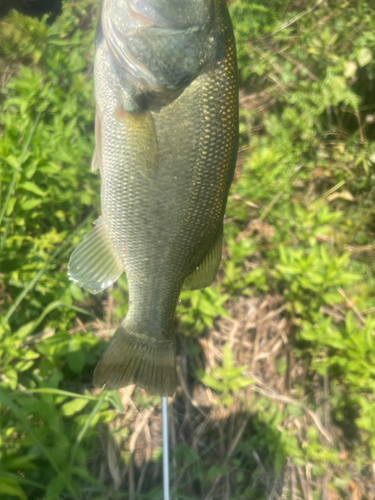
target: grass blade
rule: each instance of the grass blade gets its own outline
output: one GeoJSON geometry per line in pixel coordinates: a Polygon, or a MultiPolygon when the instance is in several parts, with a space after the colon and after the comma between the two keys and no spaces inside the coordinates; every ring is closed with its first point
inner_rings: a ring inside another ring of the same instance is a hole
{"type": "Polygon", "coordinates": [[[34,134],[40,118],[41,114],[40,111],[37,115],[32,128],[27,138],[26,142],[22,151],[18,165],[14,172],[13,177],[9,186],[5,201],[0,211],[0,227],[1,227],[6,210],[8,206],[9,201],[14,189],[18,174],[23,164],[24,158],[32,138],[34,134]]]}
{"type": "Polygon", "coordinates": [[[47,488],[48,487],[42,484],[25,478],[17,474],[16,474],[9,472],[4,471],[0,471],[0,478],[3,477],[8,479],[13,480],[18,483],[21,484],[29,485],[35,488],[46,490],[47,488]]]}
{"type": "Polygon", "coordinates": [[[76,439],[73,449],[70,462],[70,470],[72,470],[77,449],[85,434],[96,414],[97,414],[104,399],[107,394],[104,390],[99,399],[91,412],[84,425],[80,431],[76,439]]]}
{"type": "Polygon", "coordinates": [[[68,237],[55,251],[47,260],[45,264],[18,296],[13,305],[9,309],[3,320],[3,326],[7,323],[15,311],[27,294],[35,285],[39,279],[44,273],[50,265],[55,258],[66,248],[68,244],[75,234],[81,230],[85,226],[87,222],[94,214],[96,210],[93,210],[75,230],[68,237]]]}
{"type": "MultiPolygon", "coordinates": [[[[35,394],[39,393],[43,394],[53,394],[57,395],[70,397],[84,399],[92,400],[93,401],[97,401],[97,398],[94,396],[85,395],[62,390],[58,389],[45,387],[46,388],[28,389],[27,388],[27,393],[30,394],[35,394]]],[[[16,391],[15,394],[25,394],[25,391],[16,391]]]]}
{"type": "Polygon", "coordinates": [[[21,410],[5,393],[1,388],[0,390],[0,400],[3,404],[9,408],[11,412],[15,415],[22,424],[25,431],[28,432],[33,439],[35,443],[40,449],[63,482],[73,497],[78,500],[78,498],[74,488],[71,482],[60,469],[54,458],[46,448],[30,424],[30,423],[21,410]]]}

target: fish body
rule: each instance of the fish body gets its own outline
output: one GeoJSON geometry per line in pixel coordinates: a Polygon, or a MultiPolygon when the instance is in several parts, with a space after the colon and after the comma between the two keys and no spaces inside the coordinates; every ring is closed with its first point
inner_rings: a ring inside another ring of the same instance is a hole
{"type": "Polygon", "coordinates": [[[95,93],[97,106],[96,129],[96,149],[93,160],[93,168],[100,168],[102,213],[94,228],[72,254],[68,272],[72,280],[95,293],[111,285],[125,270],[129,287],[129,310],[99,362],[94,374],[94,384],[112,389],[135,383],[152,393],[172,395],[176,386],[174,315],[180,291],[184,282],[191,289],[202,288],[211,284],[215,277],[221,257],[224,210],[236,160],[238,137],[238,92],[235,41],[225,0],[104,0],[100,24],[97,31],[95,61],[95,93]]]}

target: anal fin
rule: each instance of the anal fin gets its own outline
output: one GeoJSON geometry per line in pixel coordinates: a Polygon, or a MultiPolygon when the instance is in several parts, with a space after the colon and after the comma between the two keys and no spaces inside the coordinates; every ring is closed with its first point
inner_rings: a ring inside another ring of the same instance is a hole
{"type": "Polygon", "coordinates": [[[113,251],[106,233],[104,225],[101,217],[94,223],[95,227],[85,236],[83,240],[73,252],[70,258],[68,266],[68,276],[73,282],[95,294],[107,288],[117,280],[124,270],[113,251]]]}
{"type": "Polygon", "coordinates": [[[195,271],[186,278],[185,283],[188,289],[192,290],[201,289],[211,285],[215,278],[220,264],[222,253],[223,227],[221,226],[215,239],[213,244],[200,264],[195,271]]]}

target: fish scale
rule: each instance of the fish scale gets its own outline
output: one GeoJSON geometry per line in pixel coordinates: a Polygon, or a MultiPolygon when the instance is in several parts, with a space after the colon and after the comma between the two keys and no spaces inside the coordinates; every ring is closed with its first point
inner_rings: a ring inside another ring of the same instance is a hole
{"type": "MultiPolygon", "coordinates": [[[[163,49],[151,50],[140,63],[141,72],[138,81],[134,80],[135,69],[133,56],[131,76],[126,70],[127,58],[136,42],[137,57],[142,57],[140,50],[147,50],[147,43],[137,43],[138,32],[132,32],[132,38],[117,40],[114,34],[105,32],[114,24],[106,21],[111,14],[111,0],[105,0],[103,10],[104,35],[98,30],[95,60],[95,89],[99,130],[95,132],[101,139],[101,152],[98,161],[102,178],[101,196],[103,221],[95,234],[101,238],[100,248],[107,244],[107,261],[102,264],[111,269],[112,283],[115,273],[126,272],[129,286],[129,310],[96,368],[93,381],[96,385],[114,389],[135,382],[153,394],[170,395],[175,391],[175,348],[174,315],[180,291],[184,282],[192,289],[207,286],[213,281],[221,258],[223,215],[236,161],[238,137],[238,92],[235,44],[225,0],[185,0],[195,5],[204,5],[201,12],[213,12],[209,26],[200,33],[207,33],[207,52],[198,73],[191,76],[191,81],[174,89],[167,87],[161,75],[160,89],[155,90],[154,83],[159,77],[152,74],[152,86],[145,84],[145,61],[151,65],[153,54],[163,57],[163,49]]],[[[69,266],[70,278],[95,292],[103,288],[102,283],[94,283],[98,273],[88,278],[91,266],[78,262],[78,257],[89,254],[93,238],[86,238],[73,254],[69,266]]],[[[181,65],[184,76],[190,67],[196,69],[200,63],[194,62],[195,50],[203,54],[198,41],[181,65]]],[[[179,39],[172,25],[167,57],[178,49],[179,39]]],[[[169,81],[180,81],[179,68],[168,67],[168,75],[175,71],[169,81]]],[[[153,25],[151,41],[158,43],[158,30],[153,25]]],[[[175,0],[169,0],[171,7],[168,20],[173,19],[175,0]]],[[[169,1],[149,0],[163,6],[169,1]]],[[[158,68],[167,67],[167,61],[161,61],[158,68]]],[[[164,21],[163,37],[169,34],[164,21]]],[[[178,66],[179,57],[173,55],[174,64],[178,66]]],[[[131,0],[133,9],[138,0],[131,0]]]]}

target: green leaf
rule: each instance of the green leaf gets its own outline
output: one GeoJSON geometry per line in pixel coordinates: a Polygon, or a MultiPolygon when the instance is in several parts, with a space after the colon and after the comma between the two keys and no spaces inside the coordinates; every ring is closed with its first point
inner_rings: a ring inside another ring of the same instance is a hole
{"type": "Polygon", "coordinates": [[[40,198],[31,198],[33,199],[29,199],[22,203],[20,205],[21,210],[28,211],[26,210],[31,210],[42,203],[44,201],[40,198]]]}
{"type": "Polygon", "coordinates": [[[10,197],[8,201],[8,207],[7,205],[6,215],[9,216],[11,215],[14,209],[14,207],[16,202],[16,198],[14,197],[10,197]]]}
{"type": "Polygon", "coordinates": [[[2,467],[6,470],[29,469],[35,469],[36,465],[32,462],[38,457],[35,455],[25,455],[27,456],[14,457],[10,457],[2,461],[2,467]]]}
{"type": "MultiPolygon", "coordinates": [[[[225,379],[234,379],[238,377],[243,371],[247,369],[247,367],[248,366],[244,365],[243,366],[231,368],[230,369],[226,368],[223,369],[225,379]]],[[[223,362],[224,364],[224,359],[223,362]]]]}
{"type": "Polygon", "coordinates": [[[80,411],[88,404],[88,400],[86,399],[81,398],[77,398],[63,404],[61,408],[62,414],[65,416],[70,416],[80,411]]]}
{"type": "Polygon", "coordinates": [[[48,487],[43,500],[58,500],[60,497],[60,495],[64,488],[64,483],[61,479],[60,476],[55,476],[49,483],[48,487]]]}
{"type": "Polygon", "coordinates": [[[341,303],[345,300],[344,299],[341,294],[338,294],[340,293],[333,291],[335,292],[328,292],[323,295],[323,297],[324,301],[328,304],[336,304],[341,303]]]}
{"type": "Polygon", "coordinates": [[[358,51],[357,56],[357,60],[360,67],[364,67],[365,66],[372,61],[373,55],[371,50],[367,47],[363,47],[358,51]]]}
{"type": "Polygon", "coordinates": [[[224,406],[228,407],[232,406],[233,402],[233,398],[231,394],[227,393],[221,396],[221,401],[224,406]]]}
{"type": "Polygon", "coordinates": [[[302,415],[303,413],[301,407],[289,404],[288,404],[286,408],[289,414],[294,417],[298,417],[302,415]]]}
{"type": "Polygon", "coordinates": [[[38,185],[33,182],[29,181],[24,181],[26,182],[20,183],[18,185],[19,188],[35,194],[39,196],[46,196],[46,194],[38,185]]]}
{"type": "Polygon", "coordinates": [[[344,76],[347,78],[352,78],[355,74],[356,73],[357,67],[356,63],[353,61],[347,61],[346,63],[345,61],[344,72],[344,76]]]}
{"type": "Polygon", "coordinates": [[[119,394],[116,390],[113,390],[108,392],[108,399],[112,404],[117,411],[122,412],[124,411],[123,403],[119,394]]]}
{"type": "Polygon", "coordinates": [[[66,357],[67,363],[69,367],[73,372],[78,374],[81,373],[85,365],[86,359],[85,352],[82,350],[84,349],[81,349],[68,353],[66,357]]]}
{"type": "Polygon", "coordinates": [[[231,369],[233,366],[233,359],[232,352],[230,346],[231,345],[227,342],[226,342],[223,348],[223,367],[225,371],[231,369]]]}
{"type": "Polygon", "coordinates": [[[345,349],[345,344],[342,337],[339,332],[330,332],[325,335],[325,336],[321,338],[322,343],[329,346],[339,349],[345,349]]]}
{"type": "Polygon", "coordinates": [[[203,298],[200,299],[198,306],[199,310],[208,316],[213,317],[217,316],[217,310],[215,306],[210,303],[210,302],[203,298]]]}
{"type": "Polygon", "coordinates": [[[227,474],[228,470],[226,466],[223,466],[215,465],[211,467],[210,468],[207,472],[207,478],[214,479],[218,477],[219,476],[227,474]]]}
{"type": "Polygon", "coordinates": [[[235,392],[239,391],[243,388],[247,387],[250,385],[254,384],[255,382],[253,379],[244,377],[236,377],[236,378],[228,382],[229,389],[235,392]]]}
{"type": "Polygon", "coordinates": [[[196,374],[199,380],[205,385],[219,392],[223,392],[225,389],[224,385],[214,377],[210,374],[205,372],[202,370],[197,370],[196,374]]]}
{"type": "Polygon", "coordinates": [[[14,481],[10,479],[4,477],[0,477],[0,495],[4,495],[15,496],[21,500],[27,500],[27,498],[24,492],[20,486],[14,481]]]}

